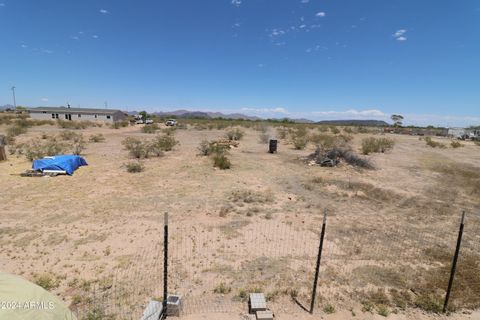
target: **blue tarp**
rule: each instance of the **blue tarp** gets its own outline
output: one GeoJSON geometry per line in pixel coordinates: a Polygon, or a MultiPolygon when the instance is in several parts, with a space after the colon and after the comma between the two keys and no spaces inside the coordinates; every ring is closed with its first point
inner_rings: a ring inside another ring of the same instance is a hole
{"type": "Polygon", "coordinates": [[[32,169],[37,171],[50,170],[61,170],[66,171],[67,175],[72,175],[75,170],[79,167],[88,165],[84,158],[76,155],[55,155],[57,156],[40,159],[34,160],[32,165],[32,169]]]}

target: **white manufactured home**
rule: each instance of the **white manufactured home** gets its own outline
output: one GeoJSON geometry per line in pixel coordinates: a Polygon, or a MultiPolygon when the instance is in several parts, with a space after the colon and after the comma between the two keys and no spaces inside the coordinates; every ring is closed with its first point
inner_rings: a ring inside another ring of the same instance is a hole
{"type": "Polygon", "coordinates": [[[98,121],[112,123],[126,119],[126,115],[122,111],[113,109],[103,109],[81,108],[59,107],[40,107],[28,109],[31,118],[41,120],[54,120],[79,121],[98,121]]]}

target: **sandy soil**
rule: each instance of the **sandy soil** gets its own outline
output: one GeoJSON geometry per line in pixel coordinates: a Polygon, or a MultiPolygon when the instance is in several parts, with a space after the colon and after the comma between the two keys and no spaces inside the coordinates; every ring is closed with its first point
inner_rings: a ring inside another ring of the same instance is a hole
{"type": "MultiPolygon", "coordinates": [[[[129,174],[123,165],[132,160],[120,143],[128,136],[151,138],[137,127],[113,129],[103,127],[80,130],[86,137],[95,133],[103,133],[106,142],[88,144],[84,155],[90,166],[80,168],[74,175],[51,178],[21,178],[18,174],[32,165],[23,156],[10,156],[7,162],[0,162],[0,269],[34,280],[46,273],[56,282],[51,289],[68,303],[73,303],[95,290],[108,293],[103,301],[111,306],[119,298],[124,307],[110,306],[121,315],[133,304],[139,311],[149,298],[161,296],[161,250],[164,211],[169,213],[172,267],[170,288],[192,300],[183,319],[239,319],[245,304],[235,298],[241,290],[261,289],[274,296],[270,306],[280,319],[351,319],[353,309],[357,319],[379,319],[384,317],[363,311],[360,303],[366,291],[382,287],[396,287],[396,282],[374,268],[399,268],[408,281],[399,286],[407,288],[414,282],[420,264],[428,269],[446,261],[423,261],[425,250],[432,248],[454,248],[460,211],[478,212],[480,205],[475,193],[437,168],[438,164],[479,168],[480,148],[469,141],[462,148],[432,149],[417,137],[390,135],[397,143],[392,151],[368,156],[375,164],[377,170],[359,170],[345,164],[333,169],[307,165],[301,158],[313,152],[313,145],[304,150],[295,150],[286,141],[280,141],[278,154],[267,154],[267,146],[259,142],[257,131],[248,129],[239,146],[230,151],[232,170],[215,170],[209,157],[198,156],[197,148],[201,140],[222,137],[224,130],[177,130],[175,135],[181,144],[163,157],[144,160],[145,172],[129,174]],[[294,286],[303,305],[308,303],[322,218],[326,209],[328,213],[328,228],[322,265],[317,313],[311,317],[291,301],[288,290],[294,286]],[[329,315],[321,310],[328,304],[334,305],[336,311],[329,315]],[[224,294],[213,293],[221,283],[226,287],[224,294]]],[[[21,142],[41,135],[58,133],[62,130],[52,126],[34,127],[16,140],[21,142]]],[[[388,315],[392,319],[426,319],[443,317],[428,315],[415,309],[388,315]]],[[[478,248],[478,229],[468,229],[466,237],[471,248],[478,248]]],[[[449,319],[479,319],[479,313],[457,313],[449,319]]],[[[365,134],[355,134],[352,146],[357,151],[365,134]]]]}

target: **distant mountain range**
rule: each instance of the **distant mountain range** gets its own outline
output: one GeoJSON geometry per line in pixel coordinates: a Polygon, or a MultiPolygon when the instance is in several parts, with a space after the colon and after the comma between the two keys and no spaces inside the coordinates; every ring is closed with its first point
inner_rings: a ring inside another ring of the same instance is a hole
{"type": "Polygon", "coordinates": [[[324,120],[326,121],[322,121],[316,122],[317,124],[328,125],[350,126],[391,126],[387,122],[379,120],[324,120]]]}

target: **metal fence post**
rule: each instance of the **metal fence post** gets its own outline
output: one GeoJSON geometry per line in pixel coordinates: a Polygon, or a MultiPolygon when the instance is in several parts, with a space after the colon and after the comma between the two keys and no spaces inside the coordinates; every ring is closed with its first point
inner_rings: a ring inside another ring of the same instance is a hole
{"type": "Polygon", "coordinates": [[[443,308],[443,309],[444,314],[447,310],[450,296],[456,270],[456,267],[460,250],[464,227],[465,213],[465,211],[463,211],[458,235],[456,248],[452,264],[451,270],[450,277],[447,290],[443,308]]]}
{"type": "Polygon", "coordinates": [[[324,239],[326,227],[327,213],[325,209],[323,220],[321,233],[320,237],[320,241],[317,259],[316,266],[314,281],[313,287],[312,294],[310,309],[310,313],[313,314],[316,297],[316,293],[317,289],[320,266],[324,239]]]}
{"type": "Polygon", "coordinates": [[[161,315],[161,319],[166,319],[167,317],[167,310],[168,306],[167,302],[168,292],[168,212],[165,212],[164,217],[164,269],[163,280],[164,284],[163,291],[163,306],[161,315]]]}

